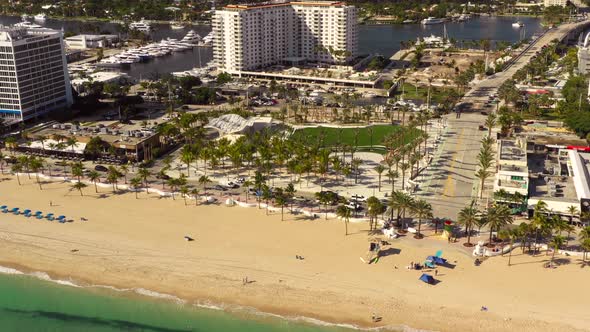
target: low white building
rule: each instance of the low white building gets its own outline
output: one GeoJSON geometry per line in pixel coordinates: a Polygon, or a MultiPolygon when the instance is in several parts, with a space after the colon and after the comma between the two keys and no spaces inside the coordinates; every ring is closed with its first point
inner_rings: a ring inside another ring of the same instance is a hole
{"type": "Polygon", "coordinates": [[[88,77],[80,78],[81,77],[71,79],[71,83],[72,87],[76,92],[81,93],[85,93],[85,83],[92,81],[94,82],[107,83],[114,83],[123,84],[129,82],[131,79],[127,74],[119,72],[96,72],[88,75],[88,77]]]}
{"type": "Polygon", "coordinates": [[[526,143],[525,139],[520,138],[515,141],[509,140],[498,140],[498,147],[497,170],[494,182],[494,192],[503,190],[511,194],[519,193],[527,197],[529,188],[529,170],[527,164],[526,143]]]}
{"type": "Polygon", "coordinates": [[[119,41],[119,37],[116,35],[96,35],[82,34],[65,38],[65,43],[68,48],[75,49],[83,49],[102,48],[109,47],[119,41]]]}

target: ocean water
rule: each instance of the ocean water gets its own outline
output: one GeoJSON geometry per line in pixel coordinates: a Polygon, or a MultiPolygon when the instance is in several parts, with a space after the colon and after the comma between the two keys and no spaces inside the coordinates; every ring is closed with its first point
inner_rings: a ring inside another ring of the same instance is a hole
{"type": "Polygon", "coordinates": [[[179,332],[187,331],[224,332],[238,331],[243,332],[344,332],[353,330],[344,327],[322,326],[300,321],[285,319],[244,311],[225,312],[221,310],[209,309],[181,303],[170,299],[158,299],[133,292],[111,290],[104,288],[83,288],[67,282],[58,283],[47,281],[46,275],[40,273],[35,276],[25,275],[12,271],[13,274],[0,274],[0,331],[23,332],[49,331],[64,332],[101,332],[122,331],[179,332]]]}

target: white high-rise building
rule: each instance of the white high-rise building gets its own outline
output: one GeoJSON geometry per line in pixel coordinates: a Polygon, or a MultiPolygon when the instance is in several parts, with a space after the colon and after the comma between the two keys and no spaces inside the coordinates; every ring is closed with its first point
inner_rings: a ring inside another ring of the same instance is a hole
{"type": "Polygon", "coordinates": [[[216,10],[213,20],[214,48],[214,61],[219,70],[231,73],[258,69],[279,63],[289,64],[307,61],[330,63],[345,63],[357,55],[358,36],[356,8],[343,2],[327,1],[281,1],[247,5],[229,5],[220,10],[216,10]]]}
{"type": "Polygon", "coordinates": [[[0,27],[0,115],[6,124],[27,120],[54,110],[66,108],[72,104],[72,95],[63,46],[62,32],[46,29],[31,29],[0,27]]]}
{"type": "Polygon", "coordinates": [[[558,6],[565,7],[567,4],[568,0],[544,0],[544,5],[545,7],[554,6],[558,6]]]}

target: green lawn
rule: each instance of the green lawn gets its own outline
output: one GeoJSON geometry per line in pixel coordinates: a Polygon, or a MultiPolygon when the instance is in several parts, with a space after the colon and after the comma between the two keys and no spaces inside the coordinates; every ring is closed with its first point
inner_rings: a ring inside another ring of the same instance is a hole
{"type": "MultiPolygon", "coordinates": [[[[395,93],[395,97],[400,97],[404,90],[404,99],[415,100],[426,102],[428,94],[428,86],[419,86],[416,90],[416,86],[409,83],[404,83],[403,90],[402,87],[398,87],[395,93]]],[[[444,102],[449,95],[449,91],[453,88],[447,88],[432,86],[431,89],[431,101],[434,103],[440,104],[444,102]]]]}
{"type": "MultiPolygon", "coordinates": [[[[372,138],[369,127],[363,128],[333,128],[323,127],[299,129],[293,133],[292,138],[297,139],[301,138],[308,142],[318,142],[319,137],[323,132],[325,146],[334,146],[339,144],[337,143],[354,146],[355,132],[359,130],[357,146],[362,147],[378,146],[383,145],[384,138],[399,130],[400,126],[390,125],[375,125],[370,127],[373,129],[372,138]]],[[[417,128],[411,132],[406,139],[406,143],[414,139],[419,132],[417,128]]],[[[376,151],[383,150],[383,149],[374,148],[376,151]]]]}

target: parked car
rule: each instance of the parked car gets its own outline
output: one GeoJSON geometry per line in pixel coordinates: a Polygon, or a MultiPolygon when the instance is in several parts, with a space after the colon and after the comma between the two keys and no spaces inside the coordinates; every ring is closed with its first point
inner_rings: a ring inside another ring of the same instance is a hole
{"type": "Polygon", "coordinates": [[[169,180],[170,178],[171,177],[166,174],[163,174],[157,173],[155,177],[158,179],[165,180],[169,180]]]}
{"type": "Polygon", "coordinates": [[[354,194],[351,196],[352,200],[356,201],[365,202],[367,200],[365,196],[354,194]]]}
{"type": "Polygon", "coordinates": [[[227,188],[220,185],[216,185],[212,187],[214,188],[212,189],[221,191],[225,191],[229,190],[227,188]]]}
{"type": "Polygon", "coordinates": [[[102,165],[97,165],[93,168],[97,171],[103,172],[107,172],[108,170],[108,168],[102,165]]]}
{"type": "Polygon", "coordinates": [[[481,131],[485,131],[486,129],[483,125],[479,125],[478,129],[481,131]]]}

